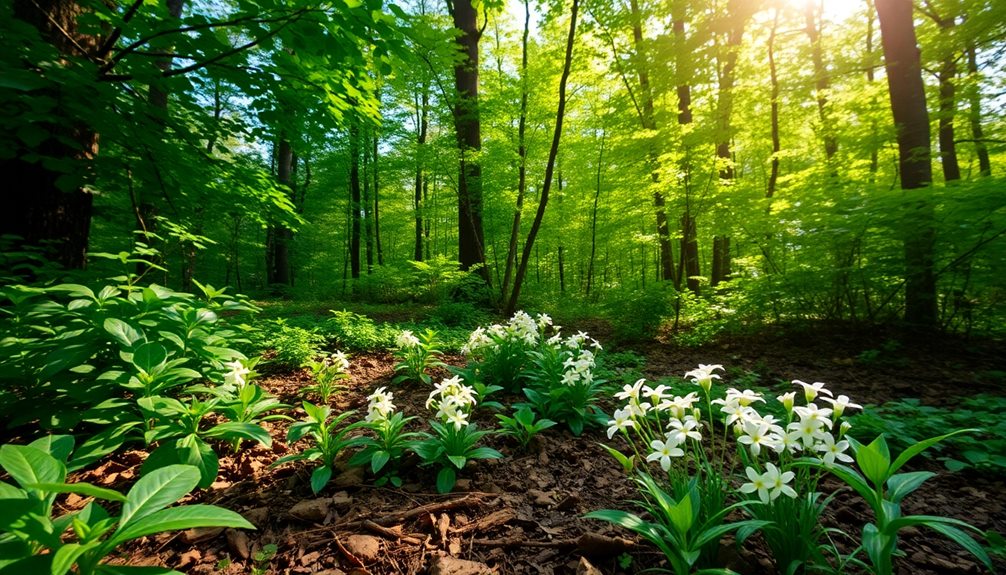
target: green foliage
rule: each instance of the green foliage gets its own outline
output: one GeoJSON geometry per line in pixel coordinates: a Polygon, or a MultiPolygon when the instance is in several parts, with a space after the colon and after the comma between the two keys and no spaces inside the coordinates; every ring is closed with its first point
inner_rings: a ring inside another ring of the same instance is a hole
{"type": "Polygon", "coordinates": [[[881,435],[866,445],[850,439],[859,471],[839,463],[829,464],[812,460],[808,464],[827,470],[844,482],[864,499],[873,511],[876,522],[865,523],[860,546],[852,555],[864,552],[868,558],[871,572],[877,575],[889,575],[894,572],[893,558],[897,555],[898,532],[907,527],[926,527],[946,537],[963,548],[993,572],[993,566],[986,552],[965,530],[978,533],[982,532],[966,522],[951,518],[928,515],[902,515],[901,502],[935,474],[927,471],[897,472],[910,460],[930,447],[950,437],[975,431],[970,429],[963,429],[914,443],[892,459],[885,437],[881,435]]]}
{"type": "Polygon", "coordinates": [[[604,381],[594,377],[595,360],[593,352],[585,348],[589,346],[600,349],[599,343],[581,332],[564,340],[550,340],[541,345],[538,350],[528,352],[530,364],[526,371],[527,385],[523,390],[532,407],[540,416],[566,425],[574,435],[579,436],[586,426],[603,424],[608,418],[596,404],[604,381]]]}
{"type": "Polygon", "coordinates": [[[868,407],[851,420],[852,426],[850,434],[860,439],[885,434],[893,446],[903,449],[928,437],[942,433],[949,429],[976,427],[975,433],[953,436],[938,444],[924,454],[943,462],[946,467],[953,471],[969,468],[995,474],[1006,470],[1006,423],[1001,416],[1002,410],[1006,408],[1006,397],[982,394],[971,398],[964,399],[955,407],[941,407],[922,405],[918,399],[906,399],[889,402],[877,407],[868,407]]]}
{"type": "Polygon", "coordinates": [[[665,319],[673,315],[676,294],[669,283],[654,283],[641,290],[624,290],[609,297],[605,311],[613,326],[615,338],[621,341],[639,341],[651,339],[656,336],[665,319]]]}
{"type": "Polygon", "coordinates": [[[385,324],[377,325],[370,317],[345,310],[331,310],[332,316],[320,324],[320,328],[322,332],[333,344],[340,348],[356,351],[371,351],[392,348],[399,330],[385,324]]]}
{"type": "Polygon", "coordinates": [[[441,303],[434,308],[430,314],[429,319],[449,327],[461,327],[470,329],[482,324],[489,323],[490,317],[488,313],[469,302],[458,302],[448,301],[441,303]]]}
{"type": "Polygon", "coordinates": [[[501,414],[495,414],[504,433],[516,439],[522,449],[526,449],[532,438],[542,431],[554,426],[556,422],[549,419],[536,419],[535,414],[528,405],[515,410],[512,417],[501,414]]]}
{"type": "Polygon", "coordinates": [[[724,518],[732,511],[748,504],[744,502],[724,507],[707,520],[700,521],[701,500],[699,486],[693,481],[682,496],[676,499],[662,489],[655,479],[641,470],[634,479],[643,498],[635,503],[647,512],[654,521],[647,521],[635,514],[619,510],[605,510],[590,512],[585,517],[606,521],[630,530],[656,546],[666,557],[676,575],[687,575],[691,573],[733,573],[727,569],[705,569],[694,572],[703,547],[730,532],[743,530],[748,535],[767,525],[767,521],[747,520],[724,522],[724,518]]]}
{"type": "Polygon", "coordinates": [[[480,430],[473,424],[457,426],[432,420],[429,423],[434,433],[420,433],[421,440],[414,442],[410,448],[427,464],[440,466],[435,485],[439,493],[449,493],[455,485],[457,471],[463,470],[468,460],[479,459],[498,459],[504,456],[493,448],[477,446],[484,436],[494,432],[480,430]]]}
{"type": "MultiPolygon", "coordinates": [[[[0,481],[0,545],[4,550],[0,563],[0,571],[7,573],[39,573],[93,575],[131,572],[131,568],[103,565],[102,561],[126,542],[162,532],[201,527],[228,527],[250,529],[255,527],[237,513],[211,505],[191,505],[167,507],[195,488],[200,478],[200,470],[188,465],[170,465],[143,475],[126,494],[84,483],[65,483],[67,468],[64,462],[73,449],[73,438],[69,436],[49,436],[26,446],[6,445],[0,447],[0,465],[19,486],[0,481]],[[59,493],[72,493],[122,505],[118,515],[113,515],[96,501],[89,502],[82,510],[53,516],[53,503],[59,493]]],[[[179,575],[174,570],[147,566],[143,572],[164,575],[179,575]]]]}
{"type": "Polygon", "coordinates": [[[310,437],[313,445],[301,452],[285,455],[274,462],[271,466],[276,466],[295,461],[313,461],[320,460],[320,465],[313,469],[310,478],[311,490],[316,494],[324,488],[331,478],[336,459],[343,449],[351,445],[353,441],[345,436],[353,426],[338,427],[356,412],[352,411],[344,412],[333,418],[331,409],[328,405],[318,406],[305,401],[302,406],[306,414],[304,419],[291,425],[287,434],[287,442],[292,444],[306,437],[310,437]]]}
{"type": "Polygon", "coordinates": [[[439,342],[435,331],[428,329],[420,333],[418,337],[414,336],[410,330],[403,331],[396,339],[396,347],[394,354],[399,361],[393,369],[397,372],[404,372],[393,378],[393,383],[412,381],[428,384],[432,382],[431,376],[427,374],[427,370],[447,366],[441,360],[443,353],[439,348],[439,342]]]}
{"type": "Polygon", "coordinates": [[[327,404],[333,394],[339,390],[339,384],[350,377],[348,371],[349,365],[348,358],[341,352],[337,352],[320,360],[309,361],[305,364],[314,379],[315,383],[309,386],[302,388],[301,392],[305,394],[312,393],[317,394],[322,404],[327,404]]]}
{"type": "Polygon", "coordinates": [[[285,319],[276,319],[258,322],[254,345],[257,353],[272,351],[271,363],[286,368],[297,368],[306,365],[321,354],[321,349],[326,345],[326,338],[315,329],[309,329],[291,325],[285,319]]]}
{"type": "Polygon", "coordinates": [[[401,412],[370,418],[358,426],[369,431],[374,435],[372,436],[363,435],[353,440],[353,446],[361,449],[349,459],[349,464],[355,466],[368,465],[371,472],[377,476],[376,485],[380,486],[388,483],[399,488],[403,482],[398,475],[398,466],[401,459],[411,445],[413,440],[418,434],[405,431],[406,425],[416,417],[404,417],[401,412]]]}

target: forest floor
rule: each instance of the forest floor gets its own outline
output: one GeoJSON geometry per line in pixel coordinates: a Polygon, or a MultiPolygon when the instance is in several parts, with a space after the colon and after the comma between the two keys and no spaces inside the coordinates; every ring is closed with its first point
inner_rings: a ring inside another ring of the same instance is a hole
{"type": "MultiPolygon", "coordinates": [[[[214,503],[243,513],[259,530],[246,532],[204,529],[149,538],[126,550],[120,561],[134,565],[167,565],[191,575],[267,574],[518,573],[628,573],[661,565],[662,557],[653,547],[606,523],[581,518],[589,511],[607,508],[629,509],[636,494],[625,474],[598,443],[606,438],[603,429],[587,430],[580,438],[556,427],[543,433],[523,452],[509,438],[490,436],[486,443],[506,454],[504,460],[476,462],[463,471],[455,493],[436,495],[434,472],[406,461],[402,488],[375,487],[359,468],[340,473],[319,495],[313,495],[307,483],[308,468],[299,463],[270,469],[269,464],[290,451],[303,448],[284,442],[288,422],[272,424],[273,448],[258,447],[221,460],[221,473],[211,489],[191,495],[190,501],[214,503]],[[270,543],[278,550],[271,557],[261,551],[270,543]]],[[[762,382],[801,380],[827,382],[830,388],[866,405],[913,396],[927,404],[952,405],[955,397],[983,392],[1006,394],[1002,378],[982,376],[1006,371],[1006,352],[1001,344],[953,339],[909,340],[908,336],[816,326],[812,331],[771,331],[743,337],[734,336],[703,347],[683,348],[657,342],[631,347],[646,358],[643,374],[649,379],[682,374],[699,363],[716,363],[759,374],[762,382]]],[[[1003,478],[968,470],[951,474],[935,461],[921,460],[916,464],[940,473],[905,502],[905,512],[943,515],[966,520],[981,528],[1006,533],[1006,486],[1003,478]]],[[[332,402],[335,410],[366,410],[366,396],[378,387],[388,386],[405,415],[424,415],[428,389],[415,385],[391,387],[394,360],[389,354],[363,354],[353,357],[349,384],[332,402]]],[[[934,534],[907,529],[899,542],[905,556],[897,560],[900,574],[979,573],[983,571],[966,552],[934,534]]],[[[756,535],[741,547],[725,542],[721,550],[728,566],[742,575],[774,573],[767,551],[756,535]]],[[[100,485],[120,487],[132,480],[145,453],[130,450],[75,478],[100,485]]],[[[841,489],[826,511],[826,524],[857,535],[870,512],[861,498],[841,489]]],[[[265,375],[257,382],[288,403],[299,406],[298,391],[310,381],[304,371],[265,375]]],[[[482,427],[496,426],[491,413],[475,417],[482,427]]],[[[839,483],[825,479],[823,491],[839,490],[839,483]]],[[[837,545],[847,551],[848,542],[838,539],[837,545]]],[[[594,335],[604,326],[588,326],[594,335]]]]}

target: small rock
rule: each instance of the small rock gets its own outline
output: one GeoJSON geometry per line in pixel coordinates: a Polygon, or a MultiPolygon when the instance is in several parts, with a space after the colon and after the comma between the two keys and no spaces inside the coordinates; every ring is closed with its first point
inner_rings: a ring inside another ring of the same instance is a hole
{"type": "Polygon", "coordinates": [[[242,516],[248,521],[258,528],[260,528],[267,522],[269,515],[269,509],[266,507],[259,507],[257,508],[250,509],[242,513],[242,516]]]}
{"type": "Polygon", "coordinates": [[[349,536],[343,543],[347,551],[362,561],[366,563],[375,561],[379,558],[381,549],[380,540],[376,537],[368,535],[355,534],[349,536]]]}
{"type": "Polygon", "coordinates": [[[341,473],[332,480],[332,484],[337,488],[355,487],[363,484],[364,480],[364,469],[361,467],[354,467],[341,473]]]}
{"type": "Polygon", "coordinates": [[[216,537],[224,531],[224,528],[220,527],[203,527],[199,528],[194,528],[183,531],[181,538],[182,541],[187,544],[192,544],[207,541],[216,537]]]}
{"type": "Polygon", "coordinates": [[[576,567],[576,575],[603,575],[603,572],[598,569],[591,564],[585,557],[581,557],[576,567]]]}
{"type": "Polygon", "coordinates": [[[332,504],[338,509],[343,510],[347,508],[351,505],[353,501],[353,497],[348,495],[347,491],[341,491],[332,496],[332,504]]]}
{"type": "Polygon", "coordinates": [[[430,570],[430,575],[487,575],[495,573],[493,569],[483,563],[454,558],[449,556],[438,556],[433,560],[430,570]]]}
{"type": "Polygon", "coordinates": [[[460,492],[471,491],[471,479],[467,478],[456,479],[455,487],[454,490],[460,492]]]}
{"type": "Polygon", "coordinates": [[[314,551],[304,555],[299,560],[302,566],[309,567],[315,565],[318,561],[320,557],[320,552],[314,551]]]}
{"type": "Polygon", "coordinates": [[[244,532],[234,529],[226,529],[226,538],[229,550],[242,560],[248,560],[251,554],[249,537],[244,532]]]}
{"type": "Polygon", "coordinates": [[[184,568],[197,563],[202,560],[202,552],[196,548],[180,554],[179,558],[175,567],[180,568],[184,568]]]}
{"type": "Polygon", "coordinates": [[[300,501],[291,508],[289,512],[293,517],[304,521],[320,523],[324,520],[328,513],[331,502],[329,498],[320,498],[318,499],[300,501]]]}
{"type": "Polygon", "coordinates": [[[534,489],[528,490],[528,494],[532,499],[532,503],[537,506],[550,506],[554,504],[551,492],[546,492],[534,489]]]}

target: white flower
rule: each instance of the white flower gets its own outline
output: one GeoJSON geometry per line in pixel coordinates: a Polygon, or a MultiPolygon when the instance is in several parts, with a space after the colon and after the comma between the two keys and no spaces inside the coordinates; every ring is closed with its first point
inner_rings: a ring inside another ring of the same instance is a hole
{"type": "Polygon", "coordinates": [[[826,435],[830,435],[822,429],[824,422],[818,419],[804,419],[798,422],[793,422],[789,424],[788,429],[793,440],[798,440],[802,442],[804,446],[810,447],[814,445],[818,439],[822,439],[826,435]]]}
{"type": "Polygon", "coordinates": [[[665,434],[668,440],[673,442],[676,445],[680,445],[690,438],[697,441],[701,441],[702,437],[698,429],[700,425],[695,418],[688,416],[684,421],[676,419],[671,419],[668,426],[670,430],[665,434]]]}
{"type": "Polygon", "coordinates": [[[223,365],[231,369],[224,376],[224,382],[226,385],[241,388],[247,383],[246,377],[251,373],[251,370],[245,367],[239,360],[236,359],[233,361],[223,365]]]}
{"type": "Polygon", "coordinates": [[[767,470],[762,477],[763,482],[770,488],[769,500],[775,500],[780,494],[784,494],[794,499],[797,495],[794,489],[787,484],[794,479],[795,475],[792,471],[780,472],[773,463],[766,463],[767,470]]]}
{"type": "Polygon", "coordinates": [[[842,416],[846,408],[862,409],[862,406],[851,402],[849,398],[845,395],[839,395],[836,399],[826,398],[821,398],[825,401],[831,403],[833,410],[833,417],[836,419],[842,416]]]}
{"type": "Polygon", "coordinates": [[[793,380],[793,384],[802,386],[805,393],[805,398],[808,403],[812,402],[817,397],[818,393],[821,393],[829,396],[833,396],[832,392],[824,388],[825,384],[821,382],[816,382],[811,385],[799,380],[793,380]]]}
{"type": "Polygon", "coordinates": [[[795,399],[795,392],[789,392],[778,396],[776,398],[784,407],[788,413],[792,413],[794,407],[795,399]]]}
{"type": "Polygon", "coordinates": [[[799,416],[801,420],[812,420],[819,421],[830,429],[832,428],[833,422],[830,418],[833,410],[830,408],[819,408],[813,403],[809,403],[808,405],[795,407],[794,412],[799,416]]]}
{"type": "Polygon", "coordinates": [[[671,457],[680,457],[684,455],[684,451],[676,446],[676,444],[670,440],[665,441],[653,440],[651,443],[651,447],[654,451],[647,456],[647,461],[654,461],[659,460],[662,469],[667,473],[670,469],[670,461],[671,457]]]}
{"type": "Polygon", "coordinates": [[[740,443],[748,445],[753,456],[758,457],[762,447],[767,447],[771,449],[776,449],[779,445],[779,441],[776,435],[770,433],[770,424],[764,421],[748,420],[743,425],[743,435],[736,440],[740,443]]]}
{"type": "Polygon", "coordinates": [[[409,330],[403,330],[396,338],[396,346],[401,349],[416,347],[420,345],[420,340],[409,330]]]}
{"type": "Polygon", "coordinates": [[[646,379],[639,379],[634,384],[630,385],[627,384],[623,386],[623,390],[615,394],[615,398],[622,400],[638,400],[642,386],[645,384],[646,379]]]}
{"type": "Polygon", "coordinates": [[[329,360],[333,366],[337,368],[339,372],[346,373],[348,372],[350,365],[347,355],[341,351],[336,351],[330,356],[329,360]]]}
{"type": "Polygon", "coordinates": [[[607,435],[610,440],[617,431],[624,431],[629,427],[635,427],[635,423],[632,419],[632,414],[630,410],[626,408],[614,411],[613,419],[608,421],[609,428],[607,429],[607,435]]]}
{"type": "Polygon", "coordinates": [[[700,386],[707,394],[711,388],[713,379],[720,379],[720,376],[714,374],[715,370],[723,370],[722,365],[716,364],[711,365],[699,364],[699,367],[686,373],[685,377],[692,379],[692,382],[700,386]]]}
{"type": "Polygon", "coordinates": [[[747,467],[745,473],[750,481],[742,485],[739,489],[742,493],[750,493],[757,492],[761,500],[765,503],[769,503],[769,486],[764,479],[762,475],[758,473],[754,467],[747,467]]]}
{"type": "Polygon", "coordinates": [[[656,388],[652,388],[649,386],[644,386],[642,389],[642,395],[647,398],[650,403],[657,406],[667,395],[666,391],[669,389],[666,385],[660,384],[656,388]]]}
{"type": "Polygon", "coordinates": [[[728,397],[732,397],[736,402],[742,406],[748,406],[757,401],[765,402],[760,393],[757,393],[749,389],[746,389],[742,392],[738,392],[736,389],[730,388],[727,393],[728,397]]]}
{"type": "Polygon", "coordinates": [[[836,459],[840,461],[849,463],[853,462],[853,458],[844,453],[849,447],[849,441],[843,440],[836,443],[830,434],[826,434],[821,437],[822,442],[815,445],[814,449],[824,454],[822,458],[826,465],[833,465],[836,459]]]}

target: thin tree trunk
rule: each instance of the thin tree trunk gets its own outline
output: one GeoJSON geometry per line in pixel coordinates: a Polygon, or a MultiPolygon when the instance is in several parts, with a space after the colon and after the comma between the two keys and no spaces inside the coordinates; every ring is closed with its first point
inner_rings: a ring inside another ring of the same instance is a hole
{"type": "Polygon", "coordinates": [[[561,76],[559,90],[559,99],[552,142],[550,147],[540,199],[535,218],[532,224],[526,241],[518,268],[512,294],[506,308],[506,315],[512,315],[516,309],[530,254],[542,222],[547,205],[561,136],[566,104],[566,87],[570,73],[575,34],[579,0],[572,0],[569,31],[567,39],[563,71],[561,76]]]}
{"type": "Polygon", "coordinates": [[[829,164],[829,172],[834,175],[835,171],[832,161],[838,149],[838,143],[832,128],[832,123],[828,109],[828,93],[830,89],[830,76],[824,63],[823,48],[821,44],[821,15],[823,11],[824,0],[821,0],[816,9],[813,0],[805,2],[805,30],[811,44],[815,81],[816,98],[827,160],[829,164]]]}
{"type": "Polygon", "coordinates": [[[936,321],[936,289],[933,263],[934,257],[935,231],[933,221],[933,207],[926,189],[932,182],[929,120],[921,71],[920,58],[913,22],[913,5],[911,0],[875,0],[880,26],[893,115],[898,137],[900,178],[902,190],[917,190],[907,196],[908,210],[903,229],[906,267],[905,298],[905,318],[908,323],[929,327],[934,326],[936,321]]]}
{"type": "Polygon", "coordinates": [[[643,129],[649,132],[649,157],[651,181],[653,185],[653,201],[656,214],[656,224],[660,255],[662,279],[674,282],[674,258],[670,239],[665,197],[658,188],[660,181],[660,153],[657,147],[657,129],[654,111],[654,103],[649,79],[648,60],[645,49],[642,27],[642,18],[638,0],[630,0],[630,5],[636,61],[636,67],[643,106],[640,117],[643,129]]]}
{"type": "Polygon", "coordinates": [[[368,275],[372,274],[374,263],[374,242],[371,188],[371,151],[369,134],[369,130],[363,134],[363,167],[362,171],[363,187],[363,192],[361,208],[362,212],[364,232],[364,244],[367,268],[366,271],[368,275]]]}
{"type": "Polygon", "coordinates": [[[982,125],[980,79],[978,71],[976,48],[971,44],[967,48],[967,58],[968,72],[974,84],[969,94],[969,103],[970,109],[969,117],[972,134],[975,144],[975,149],[979,162],[979,174],[983,177],[991,177],[991,167],[989,154],[984,139],[984,133],[982,125]]]}
{"type": "MultiPolygon", "coordinates": [[[[866,55],[867,60],[865,68],[868,82],[871,84],[875,81],[875,75],[873,63],[874,41],[874,21],[876,17],[876,12],[873,0],[866,0],[868,10],[867,11],[866,55]]],[[[874,180],[879,166],[879,151],[876,142],[878,138],[878,127],[875,121],[871,120],[871,133],[872,139],[870,149],[870,169],[869,169],[871,184],[874,180]]]]}
{"type": "Polygon", "coordinates": [[[684,2],[676,2],[672,7],[672,29],[676,43],[676,88],[678,113],[677,121],[684,135],[683,152],[679,167],[683,175],[682,182],[685,200],[684,213],[681,218],[680,263],[674,279],[675,289],[680,290],[682,282],[694,294],[699,295],[701,287],[698,277],[701,273],[699,265],[696,216],[693,210],[693,199],[692,195],[690,145],[687,135],[693,120],[691,105],[691,88],[686,69],[689,65],[685,28],[686,6],[684,2]]]}
{"type": "MultiPolygon", "coordinates": [[[[271,251],[272,255],[267,273],[267,281],[270,285],[279,284],[290,285],[289,241],[293,238],[291,231],[283,225],[273,225],[271,229],[271,251]]],[[[277,181],[282,185],[292,189],[294,184],[291,177],[293,166],[293,152],[289,141],[285,134],[281,133],[277,151],[277,181]]]]}
{"type": "Polygon", "coordinates": [[[602,126],[600,142],[598,154],[596,174],[596,185],[591,218],[591,248],[588,263],[586,287],[585,293],[589,296],[591,291],[594,274],[594,267],[597,245],[597,222],[599,198],[602,187],[602,172],[604,152],[604,146],[606,133],[604,127],[602,126]]]}
{"type": "Polygon", "coordinates": [[[515,264],[520,225],[526,188],[526,127],[528,96],[528,80],[527,76],[528,60],[528,43],[530,16],[529,0],[524,0],[524,24],[521,45],[522,54],[521,67],[521,98],[518,125],[518,183],[517,196],[507,253],[507,257],[501,289],[501,298],[506,298],[515,264]]]}
{"type": "Polygon", "coordinates": [[[772,198],[775,194],[780,168],[779,156],[781,149],[779,122],[779,103],[780,91],[775,60],[775,42],[779,18],[779,8],[777,7],[774,12],[773,21],[768,42],[768,58],[770,71],[771,91],[770,115],[771,127],[772,154],[770,174],[766,191],[766,198],[772,198]]]}
{"type": "Polygon", "coordinates": [[[354,117],[351,121],[349,130],[350,134],[350,213],[351,229],[349,247],[349,254],[351,274],[352,279],[359,279],[361,270],[360,250],[361,244],[361,211],[362,207],[361,196],[360,173],[359,157],[360,153],[360,134],[359,119],[354,117]]]}
{"type": "Polygon", "coordinates": [[[373,178],[373,231],[378,265],[383,267],[384,263],[383,250],[381,241],[380,228],[379,184],[378,158],[379,152],[379,137],[375,128],[373,143],[373,154],[372,164],[373,178]]]}
{"type": "Polygon", "coordinates": [[[415,231],[413,259],[417,261],[423,261],[424,220],[423,216],[424,202],[424,194],[426,187],[425,163],[426,145],[428,127],[429,87],[425,82],[422,87],[422,93],[417,104],[417,121],[418,131],[414,197],[415,231]]]}

